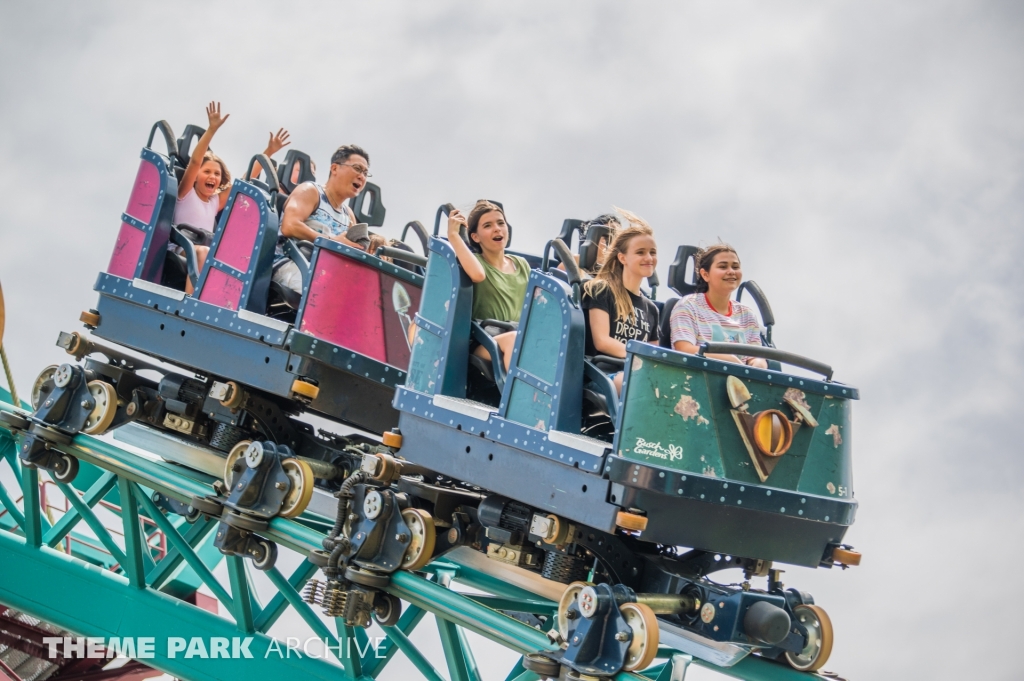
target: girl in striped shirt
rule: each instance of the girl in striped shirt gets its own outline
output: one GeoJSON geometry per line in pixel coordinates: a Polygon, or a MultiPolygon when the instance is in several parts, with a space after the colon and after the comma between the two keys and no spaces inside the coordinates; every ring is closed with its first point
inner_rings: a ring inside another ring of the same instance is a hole
{"type": "MultiPolygon", "coordinates": [[[[695,261],[697,272],[697,293],[687,296],[674,307],[670,320],[671,340],[674,350],[696,355],[701,342],[730,342],[740,344],[761,345],[760,326],[752,309],[745,305],[731,301],[731,297],[742,281],[742,271],[738,254],[729,244],[719,243],[704,249],[697,254],[695,261]]],[[[706,356],[759,368],[767,368],[767,362],[763,359],[743,356],[741,348],[737,348],[737,354],[710,354],[706,356]]]]}

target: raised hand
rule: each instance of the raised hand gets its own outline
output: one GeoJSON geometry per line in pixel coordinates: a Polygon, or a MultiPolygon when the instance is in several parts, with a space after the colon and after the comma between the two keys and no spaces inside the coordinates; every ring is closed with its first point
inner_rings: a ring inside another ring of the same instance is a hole
{"type": "Polygon", "coordinates": [[[264,153],[269,157],[271,156],[284,147],[290,144],[289,138],[291,133],[281,127],[276,134],[271,132],[267,147],[264,153]]]}
{"type": "Polygon", "coordinates": [[[230,114],[221,115],[220,104],[221,103],[212,101],[207,107],[206,111],[208,118],[208,130],[215,131],[224,124],[230,115],[230,114]]]}
{"type": "Polygon", "coordinates": [[[460,238],[459,234],[460,230],[460,226],[467,226],[467,219],[457,209],[451,211],[448,218],[448,232],[449,240],[460,238]]]}

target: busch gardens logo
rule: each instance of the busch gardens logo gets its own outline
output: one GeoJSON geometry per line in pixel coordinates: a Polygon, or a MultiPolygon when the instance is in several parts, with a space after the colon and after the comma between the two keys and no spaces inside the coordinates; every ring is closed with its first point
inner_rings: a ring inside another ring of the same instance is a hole
{"type": "Polygon", "coordinates": [[[683,453],[683,447],[669,443],[666,448],[659,442],[651,442],[647,441],[642,438],[638,438],[634,447],[634,452],[640,455],[670,461],[677,461],[682,459],[683,453]]]}

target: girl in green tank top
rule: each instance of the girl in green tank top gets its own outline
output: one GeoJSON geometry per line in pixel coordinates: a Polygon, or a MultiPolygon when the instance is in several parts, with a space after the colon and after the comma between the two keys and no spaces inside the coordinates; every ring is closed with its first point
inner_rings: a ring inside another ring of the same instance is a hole
{"type": "MultiPolygon", "coordinates": [[[[505,254],[505,247],[508,242],[508,228],[502,208],[487,201],[478,201],[471,211],[468,219],[457,210],[450,212],[448,223],[448,239],[455,251],[461,265],[474,284],[473,318],[478,319],[492,319],[508,322],[518,322],[526,292],[530,268],[526,260],[521,257],[505,254]],[[459,231],[462,225],[466,225],[469,238],[480,252],[474,254],[461,238],[459,231]]],[[[504,366],[508,369],[516,335],[515,330],[495,336],[495,340],[503,356],[504,366]]],[[[489,360],[491,355],[482,347],[476,347],[475,354],[489,360]]]]}

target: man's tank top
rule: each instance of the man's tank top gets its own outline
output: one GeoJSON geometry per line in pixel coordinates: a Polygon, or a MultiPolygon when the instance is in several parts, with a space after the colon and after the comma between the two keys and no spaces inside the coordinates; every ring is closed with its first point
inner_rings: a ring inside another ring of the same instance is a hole
{"type": "Polygon", "coordinates": [[[334,237],[345,234],[351,224],[350,214],[343,204],[339,210],[333,207],[327,197],[324,188],[317,183],[317,189],[320,195],[320,202],[316,209],[303,223],[312,229],[327,236],[334,237]]]}

